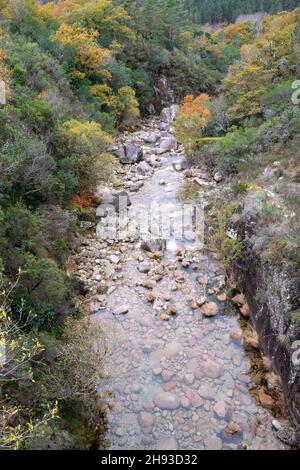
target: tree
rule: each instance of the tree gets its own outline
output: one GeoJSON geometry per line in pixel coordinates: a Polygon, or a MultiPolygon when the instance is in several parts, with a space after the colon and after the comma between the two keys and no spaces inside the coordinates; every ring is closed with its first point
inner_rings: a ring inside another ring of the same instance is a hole
{"type": "Polygon", "coordinates": [[[211,114],[208,108],[210,97],[206,94],[202,94],[197,97],[190,95],[185,97],[184,102],[179,112],[175,122],[175,128],[179,141],[185,144],[188,150],[190,150],[201,136],[210,118],[211,114]]]}
{"type": "Polygon", "coordinates": [[[63,46],[67,46],[72,48],[76,51],[75,60],[75,69],[71,72],[77,78],[83,78],[90,73],[97,73],[109,79],[110,73],[103,67],[107,64],[107,60],[111,55],[110,50],[99,47],[96,42],[99,35],[97,31],[88,32],[79,25],[70,25],[63,23],[58,30],[52,37],[52,41],[60,43],[63,46]]]}

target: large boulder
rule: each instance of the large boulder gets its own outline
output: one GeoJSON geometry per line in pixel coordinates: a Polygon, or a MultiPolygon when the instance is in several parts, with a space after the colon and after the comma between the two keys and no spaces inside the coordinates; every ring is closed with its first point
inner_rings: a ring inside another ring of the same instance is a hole
{"type": "Polygon", "coordinates": [[[171,135],[167,137],[164,137],[161,141],[156,153],[158,154],[162,154],[167,152],[171,152],[175,150],[177,150],[178,145],[177,140],[171,135]]]}
{"type": "Polygon", "coordinates": [[[160,251],[164,251],[166,247],[166,240],[157,238],[158,239],[153,239],[144,240],[141,244],[141,248],[145,251],[147,251],[153,253],[160,251]]]}
{"type": "Polygon", "coordinates": [[[172,123],[175,119],[179,109],[179,106],[174,104],[172,106],[164,108],[163,109],[160,116],[161,121],[165,123],[172,123]]]}
{"type": "Polygon", "coordinates": [[[143,150],[138,146],[132,143],[127,143],[120,147],[119,147],[115,153],[119,160],[122,164],[133,164],[138,162],[142,160],[143,156],[143,150]]]}

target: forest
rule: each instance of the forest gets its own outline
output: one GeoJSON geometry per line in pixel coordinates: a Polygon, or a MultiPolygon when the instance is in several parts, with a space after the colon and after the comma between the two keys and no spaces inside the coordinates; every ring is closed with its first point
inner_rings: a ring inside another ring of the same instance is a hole
{"type": "Polygon", "coordinates": [[[295,0],[224,0],[226,1],[220,0],[213,1],[207,0],[186,0],[185,4],[190,16],[194,22],[203,24],[206,23],[216,23],[221,22],[234,23],[238,16],[262,12],[273,14],[275,14],[281,11],[289,11],[299,6],[299,1],[295,0]]]}
{"type": "MultiPolygon", "coordinates": [[[[97,378],[105,373],[102,366],[103,350],[95,352],[91,346],[97,328],[92,330],[75,298],[86,295],[86,286],[68,271],[69,254],[80,242],[78,226],[93,214],[99,202],[94,193],[98,183],[115,184],[120,164],[113,151],[114,142],[120,134],[136,131],[142,119],[159,114],[169,99],[161,85],[167,82],[167,91],[171,90],[171,102],[181,105],[174,124],[176,138],[182,144],[190,167],[203,168],[226,182],[223,193],[216,193],[210,222],[214,231],[211,242],[228,270],[237,269],[238,261],[248,256],[240,215],[247,196],[252,190],[268,184],[261,180],[265,168],[272,167],[271,178],[278,173],[280,179],[275,191],[282,204],[267,198],[261,200],[262,209],[256,225],[262,234],[262,249],[255,258],[255,266],[261,262],[285,271],[292,282],[292,292],[288,310],[278,340],[292,343],[299,335],[299,252],[299,156],[300,108],[292,102],[293,84],[300,75],[300,15],[299,2],[290,0],[215,1],[145,0],[141,2],[122,0],[61,0],[41,3],[35,0],[0,0],[0,77],[6,100],[0,104],[0,257],[0,450],[16,450],[38,446],[40,433],[47,441],[63,423],[72,432],[76,426],[85,434],[84,445],[100,445],[97,436],[103,406],[96,396],[97,378]],[[233,24],[238,15],[266,11],[262,32],[251,22],[233,24]],[[202,31],[201,23],[225,23],[213,34],[202,31]],[[238,236],[230,236],[234,220],[238,236]],[[76,403],[76,416],[71,415],[76,403]]],[[[299,402],[294,401],[294,416],[299,412],[299,402]]]]}

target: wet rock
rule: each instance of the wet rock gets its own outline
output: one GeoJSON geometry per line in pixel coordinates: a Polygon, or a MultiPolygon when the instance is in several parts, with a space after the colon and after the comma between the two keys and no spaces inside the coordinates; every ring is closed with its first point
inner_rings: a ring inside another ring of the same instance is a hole
{"type": "Polygon", "coordinates": [[[153,253],[160,251],[164,251],[166,247],[166,240],[162,239],[147,239],[149,240],[144,240],[141,244],[141,249],[143,249],[145,251],[153,253]]]}
{"type": "Polygon", "coordinates": [[[175,381],[173,379],[172,381],[165,383],[163,386],[164,391],[168,392],[174,389],[176,386],[177,385],[175,381]]]}
{"type": "Polygon", "coordinates": [[[126,144],[118,148],[116,152],[115,153],[119,160],[122,164],[131,164],[139,162],[143,157],[143,150],[139,147],[132,143],[126,143],[126,144]]]}
{"type": "Polygon", "coordinates": [[[216,303],[212,302],[206,302],[201,308],[201,310],[204,316],[209,317],[213,317],[217,315],[218,311],[218,307],[216,303]]]}
{"type": "Polygon", "coordinates": [[[208,450],[221,450],[222,448],[222,443],[221,439],[215,436],[207,436],[205,439],[205,445],[208,450]]]}
{"type": "Polygon", "coordinates": [[[164,370],[162,373],[162,379],[166,382],[170,381],[175,374],[175,372],[170,370],[164,370]]]}
{"type": "Polygon", "coordinates": [[[200,307],[201,307],[207,302],[207,298],[204,296],[200,297],[197,301],[197,305],[200,307]]]}
{"type": "Polygon", "coordinates": [[[216,362],[210,359],[207,359],[202,365],[201,370],[204,376],[214,379],[219,378],[222,373],[222,369],[220,365],[216,362]]]}
{"type": "Polygon", "coordinates": [[[115,308],[114,307],[113,314],[116,315],[122,315],[127,314],[129,310],[127,305],[125,304],[119,306],[115,308]]]}
{"type": "Polygon", "coordinates": [[[189,399],[186,397],[184,397],[182,398],[180,403],[183,408],[189,409],[191,407],[191,403],[189,399]]]}
{"type": "Polygon", "coordinates": [[[225,418],[226,416],[226,405],[224,400],[221,400],[217,402],[213,409],[213,410],[215,414],[218,418],[225,418]]]}
{"type": "Polygon", "coordinates": [[[226,293],[222,293],[218,295],[217,298],[220,302],[224,302],[227,300],[227,296],[226,293]]]}
{"type": "Polygon", "coordinates": [[[225,431],[228,435],[232,436],[241,432],[241,430],[240,426],[236,423],[232,421],[232,422],[229,423],[225,429],[225,431]]]}
{"type": "Polygon", "coordinates": [[[154,395],[153,400],[154,404],[159,408],[163,410],[174,410],[178,408],[180,404],[179,398],[174,394],[169,392],[159,392],[154,395]]]}
{"type": "Polygon", "coordinates": [[[238,344],[242,342],[242,340],[243,336],[242,331],[235,329],[230,332],[230,337],[233,342],[238,344]]]}
{"type": "Polygon", "coordinates": [[[186,396],[190,401],[192,406],[196,408],[203,406],[203,401],[201,397],[195,391],[190,389],[186,391],[186,396]]]}
{"type": "Polygon", "coordinates": [[[144,428],[152,428],[152,427],[154,423],[154,417],[151,413],[143,411],[139,413],[138,421],[141,427],[144,428]]]}
{"type": "Polygon", "coordinates": [[[178,445],[176,439],[173,437],[164,437],[160,439],[159,440],[156,449],[159,450],[178,450],[178,445]]]}

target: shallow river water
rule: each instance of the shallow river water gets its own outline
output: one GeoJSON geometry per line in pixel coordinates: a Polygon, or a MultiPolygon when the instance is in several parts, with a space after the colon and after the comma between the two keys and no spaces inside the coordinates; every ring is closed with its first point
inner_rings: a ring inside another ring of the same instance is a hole
{"type": "MultiPolygon", "coordinates": [[[[250,361],[243,347],[243,336],[237,311],[225,298],[224,271],[220,263],[204,249],[196,249],[188,241],[170,239],[162,259],[149,258],[145,252],[139,248],[139,242],[125,244],[119,254],[122,264],[121,275],[114,282],[115,290],[109,294],[107,307],[94,315],[94,320],[105,321],[111,325],[114,335],[110,356],[111,366],[111,377],[106,381],[102,381],[99,390],[100,395],[105,389],[113,392],[110,401],[111,409],[107,416],[107,440],[109,449],[238,449],[242,448],[259,449],[280,449],[284,446],[277,440],[271,424],[273,418],[269,411],[260,407],[251,393],[250,361]],[[200,304],[203,296],[217,304],[218,312],[214,317],[206,318],[196,301],[200,304]],[[113,315],[114,310],[125,303],[129,311],[123,315],[113,315]],[[177,312],[165,322],[161,317],[170,307],[177,312]],[[150,264],[148,273],[139,272],[145,261],[150,264]]],[[[132,205],[129,211],[133,212],[138,204],[148,205],[155,201],[162,205],[166,203],[181,206],[183,194],[193,192],[191,187],[185,187],[183,173],[174,170],[173,162],[179,160],[179,155],[173,152],[161,155],[161,164],[138,192],[130,194],[132,205]]]]}

